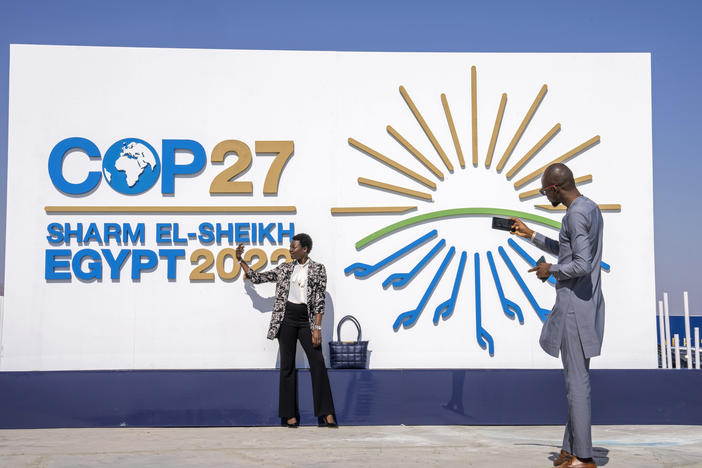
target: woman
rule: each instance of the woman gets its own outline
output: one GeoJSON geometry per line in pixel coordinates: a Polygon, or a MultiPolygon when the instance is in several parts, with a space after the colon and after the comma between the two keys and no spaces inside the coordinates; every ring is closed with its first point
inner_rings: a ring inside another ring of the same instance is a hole
{"type": "Polygon", "coordinates": [[[312,248],[312,240],[309,235],[301,233],[294,236],[289,249],[292,262],[282,264],[270,271],[258,273],[250,269],[242,259],[244,248],[243,243],[237,247],[236,256],[245,274],[253,283],[276,282],[276,293],[273,311],[268,334],[268,340],[278,338],[280,350],[280,372],[279,415],[286,426],[293,428],[299,426],[299,411],[297,405],[297,385],[295,364],[296,344],[299,340],[307,356],[312,382],[315,415],[320,427],[338,427],[327,372],[321,347],[321,325],[325,306],[326,272],[324,265],[310,260],[308,256],[312,248]]]}

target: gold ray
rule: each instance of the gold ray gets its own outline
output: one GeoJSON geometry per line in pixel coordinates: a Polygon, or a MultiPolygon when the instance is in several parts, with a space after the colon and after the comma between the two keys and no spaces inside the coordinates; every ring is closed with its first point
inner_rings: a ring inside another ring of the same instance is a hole
{"type": "Polygon", "coordinates": [[[547,91],[547,85],[544,84],[537,95],[525,116],[497,166],[497,171],[501,171],[508,159],[511,155],[516,145],[529,123],[547,91]]]}
{"type": "Polygon", "coordinates": [[[392,127],[389,124],[386,129],[395,139],[421,162],[428,169],[437,177],[441,180],[443,180],[444,176],[442,172],[434,165],[419,151],[412,145],[403,137],[392,127]]]}
{"type": "Polygon", "coordinates": [[[471,70],[471,111],[472,133],[472,164],[477,167],[478,163],[478,144],[477,121],[477,76],[476,67],[472,65],[471,70]]]}
{"type": "MultiPolygon", "coordinates": [[[[621,204],[598,204],[600,210],[605,211],[621,211],[621,204]]],[[[564,211],[567,209],[565,206],[561,205],[554,207],[551,205],[535,205],[534,204],[535,208],[542,209],[548,211],[564,211]]]]}
{"type": "Polygon", "coordinates": [[[498,135],[500,129],[503,116],[507,100],[507,94],[503,92],[500,102],[496,118],[488,151],[485,162],[485,167],[489,168],[491,164],[498,135]]]}
{"type": "Polygon", "coordinates": [[[434,147],[449,171],[453,172],[454,168],[437,140],[407,92],[403,86],[400,86],[399,89],[405,101],[434,147]]]}
{"type": "Polygon", "coordinates": [[[561,127],[560,123],[557,123],[550,131],[546,133],[542,139],[538,142],[507,172],[506,177],[509,179],[513,177],[529,160],[549,142],[554,135],[560,131],[561,127]]]}
{"type": "Polygon", "coordinates": [[[541,175],[549,165],[557,163],[561,163],[579,154],[600,141],[600,136],[597,135],[550,162],[528,175],[514,183],[514,187],[517,189],[541,175]]]}
{"type": "Polygon", "coordinates": [[[372,149],[352,138],[348,138],[349,144],[388,165],[407,176],[433,189],[436,189],[436,184],[406,167],[383,155],[372,149]]]}
{"type": "Polygon", "coordinates": [[[414,197],[430,201],[432,201],[432,196],[428,193],[416,191],[402,187],[389,184],[361,177],[359,177],[358,180],[359,184],[365,185],[394,192],[402,195],[414,197]]]}
{"type": "Polygon", "coordinates": [[[441,93],[441,99],[442,103],[446,117],[451,133],[453,141],[461,168],[465,168],[465,163],[462,151],[451,113],[445,94],[441,93]]]}
{"type": "MultiPolygon", "coordinates": [[[[520,201],[539,195],[539,189],[532,190],[520,193],[519,196],[520,201]]],[[[576,185],[579,185],[583,183],[592,181],[592,175],[589,174],[584,176],[580,177],[574,179],[576,185]]]]}
{"type": "Polygon", "coordinates": [[[393,207],[335,207],[331,208],[331,214],[360,214],[383,213],[393,214],[394,213],[403,213],[417,209],[417,206],[395,206],[393,207]]]}

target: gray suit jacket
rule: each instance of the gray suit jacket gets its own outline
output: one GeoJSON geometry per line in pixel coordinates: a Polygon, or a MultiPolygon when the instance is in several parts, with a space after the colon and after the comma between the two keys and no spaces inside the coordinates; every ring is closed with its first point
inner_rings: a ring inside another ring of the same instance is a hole
{"type": "Polygon", "coordinates": [[[558,255],[558,263],[551,266],[551,271],[556,280],[556,302],[543,327],[540,339],[540,346],[550,355],[558,357],[563,337],[566,314],[571,313],[575,315],[580,340],[586,358],[600,355],[604,329],[604,316],[605,306],[601,288],[601,267],[603,228],[603,219],[598,205],[586,197],[582,196],[574,200],[563,219],[558,242],[536,233],[533,243],[544,250],[558,255]]]}

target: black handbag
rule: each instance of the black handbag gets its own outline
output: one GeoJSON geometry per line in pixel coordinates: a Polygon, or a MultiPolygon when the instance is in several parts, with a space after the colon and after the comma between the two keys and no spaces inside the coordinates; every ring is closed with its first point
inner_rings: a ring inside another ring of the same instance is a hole
{"type": "Polygon", "coordinates": [[[358,368],[362,369],[366,367],[368,350],[368,341],[361,341],[361,328],[357,319],[351,315],[347,315],[340,320],[337,327],[337,341],[330,341],[329,344],[331,368],[337,369],[350,368],[358,368]],[[358,330],[357,341],[345,342],[340,341],[340,332],[342,324],[348,320],[352,321],[358,330]]]}

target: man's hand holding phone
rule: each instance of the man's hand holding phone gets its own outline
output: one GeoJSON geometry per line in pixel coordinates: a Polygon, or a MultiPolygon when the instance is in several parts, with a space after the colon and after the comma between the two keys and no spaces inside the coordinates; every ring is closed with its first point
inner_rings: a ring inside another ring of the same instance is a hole
{"type": "Polygon", "coordinates": [[[537,277],[544,282],[548,279],[551,274],[550,270],[551,264],[545,262],[545,257],[541,256],[537,261],[537,266],[529,270],[529,272],[536,272],[537,277]]]}
{"type": "Polygon", "coordinates": [[[534,233],[534,231],[526,226],[527,225],[517,218],[508,218],[513,221],[512,228],[510,231],[511,234],[514,234],[524,238],[530,239],[534,233]]]}

